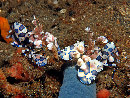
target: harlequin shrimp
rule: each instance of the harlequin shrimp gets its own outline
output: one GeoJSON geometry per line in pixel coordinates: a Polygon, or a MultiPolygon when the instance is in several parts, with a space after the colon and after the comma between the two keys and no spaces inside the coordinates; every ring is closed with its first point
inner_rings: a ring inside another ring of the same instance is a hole
{"type": "Polygon", "coordinates": [[[71,59],[76,58],[78,59],[77,62],[76,66],[78,67],[78,75],[77,73],[78,79],[79,79],[81,83],[86,84],[91,84],[95,79],[98,73],[99,72],[103,70],[103,66],[116,66],[115,62],[117,62],[116,56],[115,55],[119,56],[118,55],[118,52],[116,47],[115,46],[113,42],[108,42],[107,38],[103,36],[101,36],[97,38],[97,42],[99,39],[101,42],[107,44],[102,48],[100,48],[95,45],[93,46],[95,46],[93,50],[92,49],[93,53],[92,55],[86,55],[85,46],[87,45],[84,45],[84,41],[80,42],[78,41],[73,45],[66,47],[64,48],[66,49],[61,50],[60,55],[62,59],[67,60],[73,60],[71,59]]]}
{"type": "MultiPolygon", "coordinates": [[[[93,44],[93,48],[91,48],[87,50],[86,47],[87,45],[84,44],[84,41],[78,42],[70,46],[64,48],[66,49],[60,50],[59,46],[57,42],[57,38],[48,32],[43,32],[42,27],[42,25],[38,24],[36,19],[35,16],[33,21],[32,21],[35,26],[34,30],[30,31],[23,25],[17,22],[14,23],[13,28],[9,33],[11,34],[6,38],[12,37],[15,40],[11,44],[16,47],[24,47],[28,48],[26,50],[22,50],[22,53],[34,62],[39,66],[45,66],[47,63],[47,58],[44,52],[44,47],[46,47],[50,50],[52,51],[57,50],[56,52],[59,57],[64,60],[71,60],[74,58],[78,59],[77,60],[77,62],[76,66],[78,69],[78,73],[77,75],[80,81],[84,84],[91,84],[95,79],[97,75],[97,73],[103,70],[103,66],[116,66],[115,62],[117,62],[116,56],[118,56],[118,52],[113,42],[109,42],[106,37],[102,36],[98,37],[97,40],[93,41],[90,38],[90,45],[93,44]],[[96,41],[100,41],[105,44],[107,44],[102,48],[100,48],[97,46],[95,44],[96,41]],[[39,52],[39,51],[43,51],[42,54],[40,53],[39,52]],[[27,54],[28,53],[30,54],[27,54]]],[[[85,29],[89,32],[90,30],[89,28],[85,29]]]]}
{"type": "Polygon", "coordinates": [[[58,48],[59,50],[59,47],[56,40],[57,38],[53,36],[53,35],[48,32],[46,32],[44,33],[42,29],[42,25],[38,24],[37,25],[37,21],[34,15],[34,20],[32,22],[35,26],[34,30],[30,31],[22,24],[17,22],[14,23],[12,27],[12,30],[9,31],[10,34],[7,37],[7,38],[12,37],[14,41],[14,42],[11,43],[12,46],[17,47],[24,47],[28,48],[26,50],[22,50],[22,53],[27,57],[33,61],[31,62],[35,62],[38,66],[43,66],[47,64],[47,57],[45,55],[44,51],[44,47],[46,47],[50,50],[54,49],[55,46],[57,50],[58,48]],[[41,54],[38,53],[41,51],[43,51],[43,53],[41,54]]]}

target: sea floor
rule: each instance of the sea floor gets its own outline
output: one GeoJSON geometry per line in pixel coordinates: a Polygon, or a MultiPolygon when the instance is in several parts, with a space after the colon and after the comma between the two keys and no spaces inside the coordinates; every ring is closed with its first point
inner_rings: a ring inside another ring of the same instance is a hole
{"type": "MultiPolygon", "coordinates": [[[[105,67],[103,71],[99,73],[96,79],[97,88],[97,92],[102,89],[107,89],[111,92],[110,98],[123,98],[128,97],[129,87],[128,88],[129,82],[129,53],[130,43],[129,39],[130,35],[129,25],[130,19],[129,17],[130,13],[129,4],[128,0],[0,0],[0,16],[7,18],[10,25],[15,22],[19,22],[23,24],[31,31],[34,27],[32,23],[33,18],[34,14],[37,19],[38,19],[40,24],[43,24],[43,28],[44,32],[51,32],[57,39],[59,45],[62,50],[64,47],[69,46],[79,41],[85,41],[85,44],[88,44],[89,36],[85,30],[86,26],[90,28],[92,32],[94,32],[93,40],[100,36],[106,36],[109,40],[114,42],[119,51],[119,55],[118,59],[120,60],[116,67],[105,67]]],[[[35,79],[30,82],[26,81],[19,81],[15,80],[15,83],[11,83],[12,79],[6,76],[8,82],[15,86],[19,86],[24,89],[24,93],[27,97],[31,96],[40,97],[44,95],[45,98],[57,98],[60,87],[62,85],[63,75],[63,70],[61,70],[62,62],[55,62],[57,63],[49,67],[49,69],[44,68],[44,69],[37,70],[36,68],[32,67],[33,71],[25,64],[24,68],[27,68],[29,73],[32,74],[35,79]]],[[[7,62],[3,62],[11,53],[14,53],[15,49],[9,45],[7,45],[1,36],[0,40],[0,44],[3,50],[8,49],[8,53],[4,52],[0,55],[1,59],[0,60],[2,63],[0,65],[1,70],[4,70],[4,68],[8,68],[7,62]]],[[[3,89],[1,89],[1,96],[14,96],[6,93],[3,89]]],[[[31,63],[27,64],[31,66],[31,63]]]]}

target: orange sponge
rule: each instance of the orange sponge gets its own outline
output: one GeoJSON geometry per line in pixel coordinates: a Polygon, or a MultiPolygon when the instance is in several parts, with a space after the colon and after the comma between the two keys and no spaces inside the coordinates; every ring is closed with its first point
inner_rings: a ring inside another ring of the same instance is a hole
{"type": "Polygon", "coordinates": [[[8,43],[12,41],[12,38],[8,38],[7,40],[6,36],[10,35],[9,34],[10,27],[7,19],[3,17],[0,17],[0,25],[1,35],[6,42],[8,43]]]}
{"type": "Polygon", "coordinates": [[[109,98],[110,94],[109,90],[105,89],[100,90],[97,94],[97,98],[109,98]]]}

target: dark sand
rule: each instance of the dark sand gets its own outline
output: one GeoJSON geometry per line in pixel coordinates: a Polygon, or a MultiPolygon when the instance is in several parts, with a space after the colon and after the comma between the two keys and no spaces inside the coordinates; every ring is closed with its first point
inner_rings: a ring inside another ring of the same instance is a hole
{"type": "MultiPolygon", "coordinates": [[[[95,39],[99,36],[105,36],[110,40],[114,42],[117,47],[119,51],[120,56],[119,57],[120,61],[115,68],[113,67],[105,67],[103,71],[99,73],[96,80],[97,84],[97,92],[102,89],[105,88],[109,90],[111,94],[109,98],[123,98],[127,96],[128,96],[128,79],[129,75],[128,71],[129,71],[128,67],[129,63],[129,48],[130,44],[129,39],[130,34],[129,27],[129,23],[130,19],[129,17],[130,13],[129,4],[128,0],[58,0],[58,3],[56,2],[57,0],[1,0],[0,3],[0,16],[6,17],[9,21],[10,25],[15,22],[19,22],[25,25],[30,31],[34,27],[32,23],[33,17],[34,14],[36,17],[43,26],[44,31],[50,32],[56,37],[57,37],[59,45],[62,49],[66,46],[72,45],[78,41],[83,40],[87,45],[88,39],[88,35],[86,31],[85,30],[86,27],[90,27],[92,32],[94,32],[94,36],[93,39],[95,39]]],[[[21,85],[26,84],[25,88],[25,92],[26,96],[37,96],[41,97],[43,95],[48,97],[45,98],[51,98],[51,97],[55,98],[58,96],[59,88],[61,85],[63,76],[59,75],[63,72],[60,70],[51,70],[47,72],[46,71],[45,77],[45,83],[42,83],[44,80],[36,80],[31,83],[25,82],[15,84],[17,85],[21,85]]],[[[44,79],[43,75],[41,79],[44,79]]],[[[4,94],[6,95],[4,96],[10,96],[8,95],[4,94]]]]}

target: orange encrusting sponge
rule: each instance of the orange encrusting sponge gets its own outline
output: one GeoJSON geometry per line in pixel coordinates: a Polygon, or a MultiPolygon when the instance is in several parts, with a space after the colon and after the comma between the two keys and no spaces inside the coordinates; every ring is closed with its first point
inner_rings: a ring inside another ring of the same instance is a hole
{"type": "Polygon", "coordinates": [[[109,90],[105,89],[100,90],[97,94],[97,98],[109,98],[110,94],[109,90]]]}
{"type": "Polygon", "coordinates": [[[12,41],[12,38],[8,38],[7,40],[6,36],[10,35],[9,34],[10,27],[7,19],[3,17],[0,17],[0,25],[1,35],[6,42],[8,43],[12,41]]]}

